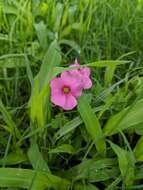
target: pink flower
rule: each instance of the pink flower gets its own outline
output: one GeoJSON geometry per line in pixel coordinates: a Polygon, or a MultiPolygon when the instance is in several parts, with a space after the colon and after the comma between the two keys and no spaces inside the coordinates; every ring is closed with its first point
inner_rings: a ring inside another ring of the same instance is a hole
{"type": "MultiPolygon", "coordinates": [[[[80,69],[76,68],[72,70],[62,72],[60,77],[57,77],[52,80],[50,84],[51,90],[51,100],[54,104],[59,106],[63,108],[65,110],[70,110],[74,108],[77,104],[77,98],[81,96],[82,92],[83,89],[87,89],[91,88],[92,84],[92,82],[90,78],[90,70],[88,67],[84,67],[80,69]]],[[[80,66],[76,59],[75,62],[75,63],[69,66],[71,67],[75,67],[80,66]]]]}
{"type": "Polygon", "coordinates": [[[67,75],[64,71],[61,75],[61,77],[57,78],[57,77],[52,80],[50,84],[51,88],[51,100],[54,104],[59,106],[63,108],[65,110],[70,110],[74,108],[77,104],[77,102],[76,98],[78,98],[82,93],[82,85],[79,81],[77,84],[76,78],[70,75],[67,75]]]}
{"type": "MultiPolygon", "coordinates": [[[[82,83],[83,87],[83,89],[88,89],[92,87],[92,82],[90,78],[90,69],[88,67],[84,67],[80,69],[69,70],[71,71],[65,71],[68,72],[75,78],[82,83]]],[[[75,62],[75,63],[69,66],[74,67],[80,66],[80,65],[77,61],[76,59],[75,62]]]]}

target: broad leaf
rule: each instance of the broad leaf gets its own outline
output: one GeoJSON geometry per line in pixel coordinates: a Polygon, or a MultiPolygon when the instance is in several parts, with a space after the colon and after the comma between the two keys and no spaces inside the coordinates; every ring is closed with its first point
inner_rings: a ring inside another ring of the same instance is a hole
{"type": "Polygon", "coordinates": [[[117,133],[121,130],[127,129],[130,128],[136,128],[136,125],[138,128],[138,124],[143,122],[143,99],[139,100],[137,102],[121,111],[118,113],[110,117],[106,124],[105,125],[103,130],[105,135],[109,135],[109,136],[117,133]]]}
{"type": "Polygon", "coordinates": [[[118,158],[119,166],[121,173],[122,177],[126,178],[125,179],[126,186],[127,185],[131,185],[133,183],[134,177],[134,164],[135,164],[131,158],[130,152],[128,152],[125,150],[121,148],[117,145],[113,143],[110,140],[109,142],[112,148],[116,154],[118,158]]]}
{"type": "Polygon", "coordinates": [[[70,179],[77,180],[83,180],[81,179],[87,180],[87,181],[92,183],[100,181],[104,181],[110,179],[112,179],[118,176],[119,174],[119,170],[117,166],[117,160],[115,159],[104,158],[106,159],[97,160],[93,159],[89,159],[84,161],[80,164],[76,166],[75,166],[67,171],[63,173],[64,176],[70,179]]]}
{"type": "Polygon", "coordinates": [[[69,182],[66,180],[50,174],[45,172],[36,172],[35,170],[11,168],[0,168],[0,187],[8,187],[12,188],[12,187],[16,188],[16,187],[29,189],[30,188],[32,190],[43,190],[46,188],[53,188],[61,190],[67,190],[69,185],[69,182]]]}

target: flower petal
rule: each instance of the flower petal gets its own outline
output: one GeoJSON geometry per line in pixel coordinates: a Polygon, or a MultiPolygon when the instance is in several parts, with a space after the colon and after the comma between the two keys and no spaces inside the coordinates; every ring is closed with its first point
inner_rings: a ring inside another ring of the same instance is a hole
{"type": "Polygon", "coordinates": [[[75,97],[71,94],[69,94],[71,93],[67,94],[65,99],[65,103],[63,107],[64,110],[71,110],[76,107],[77,103],[77,101],[75,97]]]}
{"type": "Polygon", "coordinates": [[[77,67],[81,65],[77,62],[78,63],[71,64],[70,67],[77,67]]]}
{"type": "Polygon", "coordinates": [[[55,93],[56,94],[60,93],[63,85],[61,78],[59,78],[55,77],[55,78],[51,80],[50,85],[51,89],[51,93],[54,94],[55,93]]]}
{"type": "Polygon", "coordinates": [[[76,86],[75,84],[75,86],[71,88],[71,94],[75,97],[77,98],[81,96],[82,95],[83,85],[82,83],[82,86],[76,86]]]}
{"type": "Polygon", "coordinates": [[[61,76],[62,81],[64,84],[65,85],[72,87],[77,86],[81,86],[82,80],[80,76],[81,75],[79,75],[75,73],[74,74],[68,71],[66,71],[62,73],[61,76]]]}
{"type": "MultiPolygon", "coordinates": [[[[65,82],[67,85],[71,84],[71,85],[75,83],[76,79],[74,75],[72,75],[74,74],[69,71],[65,71],[61,73],[61,78],[64,84],[65,82]]],[[[76,74],[76,73],[75,72],[75,74],[76,74]]]]}
{"type": "Polygon", "coordinates": [[[83,85],[84,89],[88,89],[92,87],[92,82],[90,78],[88,77],[84,77],[83,81],[83,85]]]}
{"type": "Polygon", "coordinates": [[[61,78],[65,84],[66,85],[70,87],[71,93],[73,96],[77,97],[81,96],[83,87],[83,83],[81,75],[79,73],[75,75],[71,74],[72,73],[65,71],[67,72],[63,72],[61,75],[61,78]]]}
{"type": "Polygon", "coordinates": [[[81,74],[84,76],[88,76],[89,78],[90,73],[90,69],[87,67],[83,67],[85,68],[80,69],[81,74]]]}
{"type": "Polygon", "coordinates": [[[52,104],[53,102],[56,106],[57,105],[61,107],[64,107],[66,100],[66,96],[63,94],[60,93],[56,94],[51,94],[51,98],[52,104]]]}

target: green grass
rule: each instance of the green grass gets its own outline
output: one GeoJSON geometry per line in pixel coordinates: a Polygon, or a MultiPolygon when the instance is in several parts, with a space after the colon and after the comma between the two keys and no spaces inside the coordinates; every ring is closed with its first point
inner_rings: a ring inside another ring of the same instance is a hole
{"type": "Polygon", "coordinates": [[[143,189],[143,145],[143,45],[142,41],[143,27],[143,0],[58,0],[0,0],[0,151],[0,186],[1,190],[18,190],[22,189],[35,190],[118,190],[143,189]],[[69,70],[68,65],[73,62],[75,58],[79,58],[82,64],[87,64],[91,69],[91,75],[93,83],[92,89],[85,91],[83,96],[79,99],[77,108],[71,111],[65,111],[52,105],[50,101],[50,92],[49,83],[52,77],[57,75],[67,68],[69,70]]]}

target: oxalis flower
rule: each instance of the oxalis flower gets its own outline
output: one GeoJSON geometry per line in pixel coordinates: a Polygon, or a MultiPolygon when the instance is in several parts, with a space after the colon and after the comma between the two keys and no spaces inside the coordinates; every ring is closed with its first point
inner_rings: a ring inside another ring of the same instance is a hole
{"type": "MultiPolygon", "coordinates": [[[[83,89],[88,89],[92,87],[92,82],[90,78],[90,69],[88,67],[84,67],[82,68],[76,69],[64,72],[66,76],[67,75],[70,74],[71,76],[77,79],[77,81],[82,83],[83,89]]],[[[76,59],[75,62],[75,63],[69,66],[71,67],[75,67],[80,66],[80,65],[76,59]]]]}
{"type": "Polygon", "coordinates": [[[67,75],[61,74],[61,77],[57,77],[52,80],[50,85],[51,87],[51,100],[54,104],[59,106],[63,108],[65,110],[70,110],[74,108],[77,104],[77,102],[76,98],[78,98],[82,93],[82,88],[83,90],[81,83],[77,83],[76,80],[69,75],[67,75]]]}
{"type": "MultiPolygon", "coordinates": [[[[91,88],[92,84],[92,82],[90,78],[90,69],[87,67],[86,67],[79,69],[75,69],[68,71],[64,71],[61,75],[60,77],[57,77],[52,80],[51,81],[50,85],[51,89],[51,99],[52,103],[61,107],[65,110],[70,110],[77,106],[77,98],[81,96],[82,92],[83,89],[87,89],[91,88]]],[[[75,63],[69,66],[72,67],[80,66],[76,59],[75,62],[75,63]]]]}

